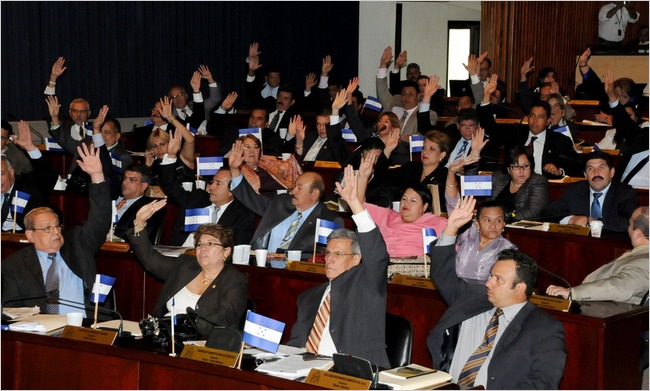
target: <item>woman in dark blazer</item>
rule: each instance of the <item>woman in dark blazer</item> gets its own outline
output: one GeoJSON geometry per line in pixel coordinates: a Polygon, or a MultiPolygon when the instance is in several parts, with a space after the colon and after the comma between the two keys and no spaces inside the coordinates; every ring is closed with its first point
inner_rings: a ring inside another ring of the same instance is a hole
{"type": "Polygon", "coordinates": [[[168,315],[171,309],[171,300],[175,298],[175,314],[185,313],[187,307],[193,308],[199,316],[208,320],[198,319],[197,323],[199,334],[203,337],[207,337],[215,324],[234,328],[238,327],[241,318],[245,312],[247,301],[247,277],[230,264],[233,250],[233,231],[218,224],[205,224],[200,226],[194,234],[195,239],[196,255],[182,254],[178,258],[164,256],[154,249],[146,234],[140,235],[150,217],[158,210],[166,206],[166,200],[158,200],[143,206],[138,212],[132,230],[127,231],[127,238],[140,263],[150,274],[165,282],[152,314],[157,317],[168,315]]]}
{"type": "Polygon", "coordinates": [[[534,172],[534,159],[531,151],[523,146],[517,146],[511,149],[505,163],[507,173],[494,171],[492,181],[492,196],[487,200],[496,200],[504,207],[507,221],[538,219],[549,202],[549,187],[547,178],[534,172]]]}

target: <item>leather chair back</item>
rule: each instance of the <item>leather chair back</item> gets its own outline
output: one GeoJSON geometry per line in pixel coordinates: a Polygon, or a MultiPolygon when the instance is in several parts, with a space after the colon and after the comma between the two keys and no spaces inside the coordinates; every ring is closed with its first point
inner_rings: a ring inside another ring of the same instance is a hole
{"type": "Polygon", "coordinates": [[[413,329],[410,321],[403,317],[389,313],[386,313],[386,350],[392,368],[407,365],[411,363],[411,359],[413,335],[413,329]]]}

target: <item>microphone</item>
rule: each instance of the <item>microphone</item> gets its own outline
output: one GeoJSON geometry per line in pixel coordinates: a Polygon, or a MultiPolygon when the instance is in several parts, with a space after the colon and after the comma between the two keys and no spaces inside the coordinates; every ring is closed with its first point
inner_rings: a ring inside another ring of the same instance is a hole
{"type": "Polygon", "coordinates": [[[570,289],[572,288],[571,284],[565,279],[557,274],[552,272],[549,270],[537,264],[537,268],[542,270],[544,272],[562,282],[570,289]]]}
{"type": "MultiPolygon", "coordinates": [[[[38,296],[25,297],[8,299],[2,303],[2,311],[6,306],[7,304],[14,303],[21,303],[25,302],[29,300],[41,300],[46,299],[49,297],[46,295],[36,295],[38,296]]],[[[2,316],[1,318],[2,324],[7,324],[8,321],[13,319],[7,315],[5,315],[3,310],[2,312],[2,316]]]]}
{"type": "Polygon", "coordinates": [[[387,128],[387,127],[388,126],[384,125],[375,132],[373,134],[371,137],[371,138],[374,137],[379,137],[379,134],[387,128]]]}
{"type": "MultiPolygon", "coordinates": [[[[44,142],[45,136],[44,136],[38,132],[30,125],[29,124],[30,133],[34,134],[34,135],[38,136],[39,140],[40,140],[39,144],[44,144],[44,142]]],[[[7,116],[9,120],[19,122],[20,120],[16,118],[13,114],[9,113],[7,113],[7,116]]]]}
{"type": "MultiPolygon", "coordinates": [[[[564,283],[565,286],[569,288],[569,291],[571,291],[572,285],[566,279],[555,273],[537,264],[537,268],[542,271],[551,276],[564,283]]],[[[568,300],[571,312],[577,313],[581,312],[580,307],[580,303],[574,301],[570,299],[564,299],[564,297],[558,296],[554,296],[560,298],[563,300],[568,300]]],[[[545,291],[541,294],[548,296],[545,291]]]]}

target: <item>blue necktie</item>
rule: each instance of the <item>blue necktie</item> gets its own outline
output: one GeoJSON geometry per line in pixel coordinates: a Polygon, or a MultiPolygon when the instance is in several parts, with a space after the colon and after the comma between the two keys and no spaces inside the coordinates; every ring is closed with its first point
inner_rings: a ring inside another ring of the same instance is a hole
{"type": "Polygon", "coordinates": [[[463,140],[463,143],[459,151],[453,161],[454,162],[462,158],[466,150],[467,146],[469,142],[467,140],[463,140]]]}
{"type": "Polygon", "coordinates": [[[593,194],[594,198],[594,199],[591,206],[591,218],[598,219],[602,218],[602,210],[601,205],[599,201],[599,199],[602,195],[603,194],[599,192],[593,194]]]}

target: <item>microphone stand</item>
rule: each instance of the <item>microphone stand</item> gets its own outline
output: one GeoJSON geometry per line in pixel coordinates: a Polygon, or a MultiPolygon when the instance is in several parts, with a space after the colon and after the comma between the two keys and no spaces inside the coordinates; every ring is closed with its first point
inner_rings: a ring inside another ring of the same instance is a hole
{"type": "MultiPolygon", "coordinates": [[[[59,296],[48,295],[48,303],[53,304],[57,304],[64,305],[68,306],[72,308],[81,309],[85,311],[94,309],[92,306],[82,303],[60,298],[59,296]]],[[[110,328],[97,328],[99,329],[117,331],[117,338],[123,339],[132,337],[131,333],[127,331],[123,331],[123,318],[119,312],[117,311],[106,308],[99,308],[105,315],[110,314],[114,314],[118,316],[120,321],[119,326],[117,330],[110,328]]]]}

